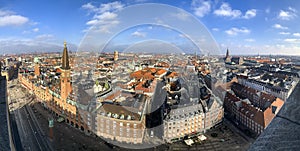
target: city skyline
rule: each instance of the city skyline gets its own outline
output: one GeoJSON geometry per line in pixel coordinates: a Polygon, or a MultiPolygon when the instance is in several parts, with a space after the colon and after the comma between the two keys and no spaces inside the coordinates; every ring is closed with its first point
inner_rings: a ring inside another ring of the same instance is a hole
{"type": "MultiPolygon", "coordinates": [[[[59,2],[46,2],[41,5],[36,1],[24,2],[17,0],[6,2],[0,2],[1,6],[0,11],[0,30],[2,34],[0,37],[0,49],[2,54],[17,53],[24,50],[24,52],[32,52],[59,51],[64,40],[68,41],[71,50],[75,51],[90,28],[94,25],[99,25],[100,30],[99,34],[108,34],[111,26],[120,24],[119,16],[115,12],[135,4],[150,3],[158,3],[158,1],[139,0],[93,2],[86,1],[74,2],[67,1],[59,2]]],[[[270,1],[248,1],[244,2],[232,1],[211,1],[193,0],[184,2],[164,1],[160,3],[179,8],[194,16],[204,25],[220,47],[222,54],[225,54],[226,48],[230,48],[230,53],[239,55],[256,54],[274,54],[299,55],[300,30],[297,30],[297,21],[299,17],[298,10],[300,6],[299,2],[295,1],[281,1],[274,3],[270,1]]],[[[168,31],[153,32],[153,29],[145,28],[141,31],[140,27],[135,27],[124,32],[129,37],[133,38],[137,41],[143,41],[157,37],[164,37],[168,31]]],[[[185,13],[177,13],[176,16],[180,22],[184,22],[189,16],[185,13]]],[[[176,40],[175,34],[168,34],[174,37],[176,40]]]]}

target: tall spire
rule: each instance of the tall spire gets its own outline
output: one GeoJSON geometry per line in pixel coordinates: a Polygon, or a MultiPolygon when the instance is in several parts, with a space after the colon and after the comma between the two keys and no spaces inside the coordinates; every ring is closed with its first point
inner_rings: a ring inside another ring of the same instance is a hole
{"type": "Polygon", "coordinates": [[[229,51],[227,47],[226,58],[230,57],[229,56],[229,51]]]}
{"type": "Polygon", "coordinates": [[[64,47],[62,59],[62,65],[61,69],[67,70],[70,69],[69,63],[69,59],[67,47],[66,45],[67,45],[65,41],[64,43],[64,47]]]}

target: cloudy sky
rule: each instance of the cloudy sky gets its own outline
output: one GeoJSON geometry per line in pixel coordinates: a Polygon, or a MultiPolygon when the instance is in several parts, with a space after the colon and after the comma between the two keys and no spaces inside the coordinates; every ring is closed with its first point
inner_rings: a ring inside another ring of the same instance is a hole
{"type": "MultiPolygon", "coordinates": [[[[8,1],[0,1],[0,53],[8,53],[58,51],[63,45],[65,39],[75,51],[76,47],[82,44],[83,39],[88,39],[89,31],[93,29],[100,35],[116,35],[114,30],[116,26],[123,25],[127,20],[136,23],[134,19],[144,16],[147,18],[149,14],[157,12],[156,8],[152,8],[152,11],[142,12],[136,10],[136,14],[128,14],[126,20],[119,12],[127,8],[136,4],[153,3],[161,3],[169,5],[179,9],[182,13],[171,14],[170,20],[172,16],[176,18],[176,21],[169,21],[156,17],[156,23],[168,22],[167,26],[162,26],[154,29],[152,25],[138,25],[122,31],[122,33],[117,33],[118,37],[114,37],[114,43],[136,43],[150,39],[157,39],[164,42],[171,41],[174,43],[180,43],[179,37],[191,38],[196,44],[200,37],[189,34],[191,32],[181,28],[181,24],[188,26],[188,18],[194,17],[202,23],[201,29],[194,28],[190,29],[206,36],[212,36],[218,45],[223,54],[228,47],[232,54],[277,54],[300,55],[300,11],[300,1],[292,0],[277,1],[267,0],[244,0],[246,1],[234,0],[223,1],[221,0],[202,0],[180,1],[168,0],[164,1],[148,0],[103,1],[88,1],[54,0],[45,2],[41,2],[37,0],[12,0],[8,1]],[[206,29],[209,33],[198,31],[206,29]],[[170,29],[175,32],[170,34],[170,29]],[[164,31],[162,27],[166,27],[164,31]]],[[[96,43],[96,41],[90,40],[92,42],[96,43]]]]}

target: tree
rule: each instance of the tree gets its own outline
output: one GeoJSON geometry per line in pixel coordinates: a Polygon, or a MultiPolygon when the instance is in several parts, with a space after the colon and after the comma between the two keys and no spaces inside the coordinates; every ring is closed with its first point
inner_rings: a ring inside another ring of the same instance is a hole
{"type": "Polygon", "coordinates": [[[107,89],[109,88],[109,86],[108,82],[105,82],[104,88],[107,89]]]}

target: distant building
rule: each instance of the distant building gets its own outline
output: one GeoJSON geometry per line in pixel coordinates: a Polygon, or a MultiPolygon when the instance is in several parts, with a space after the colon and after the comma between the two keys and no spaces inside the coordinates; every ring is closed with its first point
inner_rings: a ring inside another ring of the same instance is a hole
{"type": "Polygon", "coordinates": [[[230,64],[234,64],[241,65],[245,62],[244,61],[243,57],[231,57],[229,54],[229,50],[227,49],[225,58],[224,59],[225,63],[230,64]]]}
{"type": "Polygon", "coordinates": [[[119,59],[119,55],[118,51],[114,51],[114,61],[117,61],[119,59]]]}
{"type": "MultiPolygon", "coordinates": [[[[250,87],[256,90],[268,93],[276,97],[278,97],[284,100],[286,100],[289,96],[295,87],[299,80],[299,76],[291,77],[293,80],[289,82],[287,80],[285,86],[285,87],[278,86],[273,84],[272,83],[260,80],[261,79],[250,78],[247,76],[237,75],[238,83],[242,84],[242,85],[250,87]]],[[[274,76],[276,74],[275,72],[274,76]]]]}
{"type": "Polygon", "coordinates": [[[227,47],[226,55],[224,61],[225,59],[225,63],[230,63],[231,61],[231,56],[229,55],[229,51],[227,47]]]}
{"type": "Polygon", "coordinates": [[[35,64],[34,69],[34,73],[36,76],[40,76],[40,66],[38,62],[36,63],[35,64]]]}
{"type": "Polygon", "coordinates": [[[245,62],[244,61],[243,57],[232,57],[231,60],[231,62],[235,64],[241,65],[245,62]]]}

